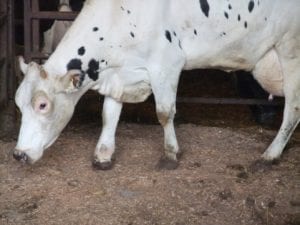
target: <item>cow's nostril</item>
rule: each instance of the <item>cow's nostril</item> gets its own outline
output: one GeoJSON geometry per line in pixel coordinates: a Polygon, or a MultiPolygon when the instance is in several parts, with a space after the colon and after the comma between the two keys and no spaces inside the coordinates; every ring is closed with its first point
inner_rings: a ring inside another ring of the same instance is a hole
{"type": "Polygon", "coordinates": [[[27,162],[28,158],[28,156],[23,152],[16,150],[13,152],[13,156],[16,160],[20,161],[27,162]]]}

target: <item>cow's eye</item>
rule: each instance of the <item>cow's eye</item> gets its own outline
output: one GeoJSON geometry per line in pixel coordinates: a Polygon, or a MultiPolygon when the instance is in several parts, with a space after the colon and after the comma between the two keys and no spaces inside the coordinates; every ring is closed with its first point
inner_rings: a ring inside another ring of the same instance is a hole
{"type": "Polygon", "coordinates": [[[46,114],[51,111],[52,107],[51,101],[49,99],[45,93],[41,91],[37,91],[39,92],[36,92],[32,99],[32,104],[34,111],[42,114],[46,114]]]}
{"type": "Polygon", "coordinates": [[[47,104],[45,103],[41,103],[39,107],[40,110],[44,110],[47,106],[47,104]]]}

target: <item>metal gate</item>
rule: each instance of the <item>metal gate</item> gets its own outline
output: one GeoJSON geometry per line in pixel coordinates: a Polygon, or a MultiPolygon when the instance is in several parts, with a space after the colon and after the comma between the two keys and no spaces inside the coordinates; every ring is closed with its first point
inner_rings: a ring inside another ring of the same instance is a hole
{"type": "Polygon", "coordinates": [[[4,133],[9,133],[14,123],[15,119],[15,109],[13,101],[13,98],[15,90],[15,64],[14,41],[14,0],[1,0],[0,3],[0,133],[1,137],[4,133]]]}

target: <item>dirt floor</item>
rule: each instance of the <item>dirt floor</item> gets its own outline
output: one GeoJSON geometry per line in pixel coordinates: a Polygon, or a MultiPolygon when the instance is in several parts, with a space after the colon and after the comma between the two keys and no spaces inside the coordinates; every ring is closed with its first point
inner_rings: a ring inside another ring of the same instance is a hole
{"type": "Polygon", "coordinates": [[[285,152],[279,162],[274,164],[265,164],[260,161],[260,156],[274,137],[278,128],[278,124],[271,128],[264,128],[253,122],[249,108],[245,106],[215,106],[179,105],[176,121],[176,128],[179,144],[183,153],[177,170],[159,170],[156,166],[163,153],[163,131],[159,125],[151,122],[155,117],[153,105],[151,101],[142,105],[126,105],[122,119],[117,131],[117,150],[116,159],[113,169],[108,171],[97,171],[92,168],[91,163],[94,148],[101,130],[101,120],[87,116],[83,120],[84,110],[76,113],[81,120],[73,120],[53,146],[48,149],[41,160],[32,166],[22,164],[13,159],[11,152],[16,142],[15,138],[0,138],[0,224],[26,225],[30,224],[43,225],[87,224],[112,225],[282,225],[300,225],[300,134],[299,129],[292,137],[285,152]],[[149,111],[153,114],[144,114],[149,111]]]}
{"type": "Polygon", "coordinates": [[[14,140],[0,141],[0,224],[67,224],[136,225],[146,224],[157,225],[217,225],[258,225],[263,224],[272,225],[293,225],[300,224],[300,132],[294,135],[279,164],[267,165],[259,163],[259,157],[275,135],[275,130],[267,130],[255,125],[242,128],[222,127],[209,127],[200,125],[184,124],[176,125],[179,143],[184,153],[176,170],[171,171],[157,170],[156,165],[162,153],[163,133],[159,125],[146,125],[127,123],[121,123],[117,133],[117,154],[114,168],[109,171],[95,171],[91,165],[91,157],[101,128],[94,124],[75,124],[68,127],[54,145],[49,149],[41,160],[33,166],[23,165],[13,159],[10,152],[16,144],[14,140]]]}

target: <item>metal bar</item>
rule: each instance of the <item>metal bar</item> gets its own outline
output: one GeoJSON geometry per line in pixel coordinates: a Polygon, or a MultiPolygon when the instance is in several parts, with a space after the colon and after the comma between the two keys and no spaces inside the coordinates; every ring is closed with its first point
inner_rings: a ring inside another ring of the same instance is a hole
{"type": "Polygon", "coordinates": [[[15,22],[14,15],[14,0],[9,0],[8,3],[9,3],[8,8],[8,48],[7,46],[8,52],[8,96],[11,101],[14,99],[14,94],[16,89],[16,85],[15,66],[15,26],[14,20],[15,22]]]}
{"type": "MultiPolygon", "coordinates": [[[[32,51],[35,52],[39,52],[40,48],[40,33],[39,20],[35,19],[33,19],[32,21],[31,19],[32,25],[32,51]]],[[[32,0],[32,12],[34,13],[39,12],[39,0],[32,0]]]]}
{"type": "Polygon", "coordinates": [[[31,61],[32,42],[31,33],[32,32],[31,25],[31,5],[30,6],[31,2],[30,0],[25,0],[23,1],[24,5],[24,56],[26,61],[31,61]]]}
{"type": "Polygon", "coordinates": [[[226,105],[224,104],[233,105],[281,105],[285,104],[283,99],[278,99],[270,101],[269,101],[265,99],[252,99],[232,98],[221,98],[201,97],[178,97],[177,100],[178,103],[198,104],[217,104],[226,105]]]}
{"type": "Polygon", "coordinates": [[[46,59],[50,56],[48,56],[40,52],[32,52],[31,55],[31,59],[46,59]]]}
{"type": "Polygon", "coordinates": [[[7,53],[8,35],[7,37],[8,31],[8,25],[7,21],[8,15],[7,8],[8,10],[7,4],[7,0],[5,1],[1,0],[3,1],[0,1],[0,13],[3,19],[2,22],[3,22],[0,27],[0,57],[1,61],[0,72],[0,103],[1,107],[0,110],[1,110],[6,106],[8,97],[7,82],[8,77],[7,76],[7,61],[8,61],[7,57],[7,53]]]}
{"type": "Polygon", "coordinates": [[[7,25],[6,20],[7,22],[7,10],[6,1],[0,1],[0,12],[1,16],[0,35],[0,57],[1,61],[0,70],[0,117],[2,111],[5,107],[7,103],[7,88],[6,84],[7,74],[7,59],[6,61],[7,55],[6,49],[7,43],[7,37],[6,33],[7,25]]]}
{"type": "Polygon", "coordinates": [[[41,11],[37,12],[32,12],[30,13],[30,17],[33,19],[46,19],[65,20],[74,20],[78,14],[78,12],[63,12],[45,11],[41,11]]]}

